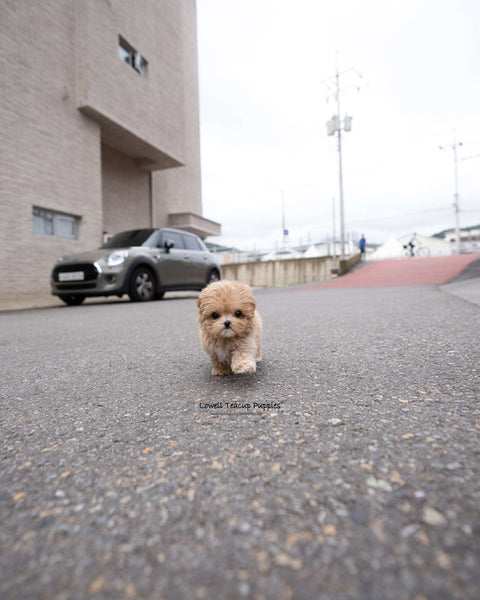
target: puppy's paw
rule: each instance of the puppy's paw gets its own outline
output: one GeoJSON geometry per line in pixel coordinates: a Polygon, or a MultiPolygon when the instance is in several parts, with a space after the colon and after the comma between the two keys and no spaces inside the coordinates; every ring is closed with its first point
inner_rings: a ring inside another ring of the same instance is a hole
{"type": "Polygon", "coordinates": [[[212,365],[212,369],[211,374],[214,375],[220,375],[218,376],[226,375],[230,374],[230,369],[228,365],[220,363],[216,363],[218,364],[212,365]]]}
{"type": "Polygon", "coordinates": [[[234,374],[247,374],[256,372],[256,362],[252,359],[248,359],[250,360],[245,360],[232,364],[232,370],[234,374]]]}

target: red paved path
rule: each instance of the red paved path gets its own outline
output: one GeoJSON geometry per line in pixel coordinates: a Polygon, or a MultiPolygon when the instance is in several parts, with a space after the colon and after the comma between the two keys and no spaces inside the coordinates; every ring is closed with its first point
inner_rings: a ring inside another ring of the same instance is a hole
{"type": "Polygon", "coordinates": [[[358,287],[379,287],[439,284],[445,283],[462,271],[467,265],[479,258],[479,254],[466,254],[453,256],[420,258],[390,259],[370,262],[359,266],[353,271],[343,276],[322,284],[314,285],[307,289],[353,288],[358,287]]]}

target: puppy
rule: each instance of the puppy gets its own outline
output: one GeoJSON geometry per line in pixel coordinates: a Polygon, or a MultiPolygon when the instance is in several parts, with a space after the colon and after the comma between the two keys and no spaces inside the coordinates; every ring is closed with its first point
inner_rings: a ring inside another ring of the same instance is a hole
{"type": "Polygon", "coordinates": [[[262,319],[256,309],[256,303],[250,288],[246,285],[236,281],[221,280],[210,284],[202,291],[198,300],[200,331],[200,338],[203,349],[211,358],[213,375],[228,375],[231,371],[235,374],[246,373],[254,373],[256,369],[256,363],[261,360],[262,319]]]}

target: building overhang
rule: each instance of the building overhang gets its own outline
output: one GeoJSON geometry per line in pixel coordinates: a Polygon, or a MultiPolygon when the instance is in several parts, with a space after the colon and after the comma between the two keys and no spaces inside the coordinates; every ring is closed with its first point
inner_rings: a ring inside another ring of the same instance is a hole
{"type": "Polygon", "coordinates": [[[203,239],[210,236],[216,236],[221,235],[221,224],[218,223],[205,218],[199,215],[189,212],[183,213],[170,213],[168,216],[168,226],[174,228],[181,229],[195,234],[203,239]]]}
{"type": "Polygon", "coordinates": [[[145,141],[117,123],[111,120],[103,114],[97,111],[90,106],[80,106],[79,110],[100,125],[102,143],[121,152],[126,155],[134,159],[138,167],[148,172],[182,166],[182,163],[145,141]]]}

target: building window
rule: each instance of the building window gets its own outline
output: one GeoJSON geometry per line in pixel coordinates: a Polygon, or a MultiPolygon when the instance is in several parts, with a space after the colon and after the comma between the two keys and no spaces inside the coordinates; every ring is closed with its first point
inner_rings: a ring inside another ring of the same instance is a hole
{"type": "Polygon", "coordinates": [[[145,73],[147,62],[143,56],[138,52],[123,38],[119,35],[118,53],[120,59],[128,64],[136,71],[141,75],[145,77],[145,73]]]}
{"type": "Polygon", "coordinates": [[[79,218],[77,217],[45,210],[37,207],[33,207],[33,233],[37,235],[45,235],[69,239],[78,239],[79,218]]]}

